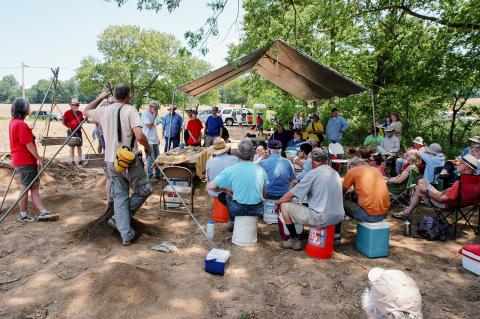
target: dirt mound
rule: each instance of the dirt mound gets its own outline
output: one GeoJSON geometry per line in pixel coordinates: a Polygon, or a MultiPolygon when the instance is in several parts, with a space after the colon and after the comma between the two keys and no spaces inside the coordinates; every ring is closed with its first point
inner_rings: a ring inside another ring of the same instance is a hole
{"type": "Polygon", "coordinates": [[[98,268],[86,272],[72,280],[65,292],[69,300],[65,310],[66,317],[85,318],[112,318],[120,316],[124,318],[136,318],[141,312],[143,318],[145,312],[149,307],[158,306],[159,301],[158,297],[167,293],[168,291],[166,282],[162,278],[152,271],[129,264],[118,262],[106,264],[98,268]]]}
{"type": "Polygon", "coordinates": [[[85,185],[85,189],[87,189],[91,191],[102,191],[102,193],[105,189],[107,178],[108,177],[104,176],[98,180],[95,180],[85,185]]]}

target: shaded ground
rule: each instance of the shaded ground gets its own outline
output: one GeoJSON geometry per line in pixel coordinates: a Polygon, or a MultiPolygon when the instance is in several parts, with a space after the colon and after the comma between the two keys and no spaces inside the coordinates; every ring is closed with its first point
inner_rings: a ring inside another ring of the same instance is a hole
{"type": "MultiPolygon", "coordinates": [[[[479,318],[480,280],[474,275],[463,269],[457,252],[461,245],[480,241],[470,230],[456,242],[428,242],[420,239],[402,237],[402,222],[389,219],[391,225],[390,258],[368,259],[355,250],[355,222],[344,222],[343,243],[335,248],[335,254],[331,260],[316,260],[301,252],[286,251],[279,248],[277,226],[259,223],[257,247],[243,248],[231,245],[231,235],[222,224],[216,224],[215,240],[218,247],[229,249],[232,255],[229,269],[224,277],[209,275],[202,270],[208,246],[200,232],[184,212],[159,213],[159,184],[154,184],[155,191],[136,216],[135,227],[143,233],[133,246],[123,247],[118,235],[107,227],[98,227],[89,239],[75,237],[82,227],[102,214],[105,209],[103,178],[102,170],[89,170],[55,165],[43,179],[42,191],[47,207],[62,216],[58,222],[22,224],[16,221],[17,210],[0,227],[0,318],[239,318],[242,314],[244,318],[364,318],[360,303],[361,294],[367,286],[367,270],[377,266],[404,270],[417,281],[423,296],[425,318],[479,318]],[[173,242],[179,248],[178,252],[169,254],[152,251],[150,247],[163,241],[173,242]]],[[[210,216],[211,201],[202,184],[195,191],[196,206],[195,214],[205,226],[210,216]]],[[[7,169],[0,169],[0,195],[4,192],[10,173],[7,169]]],[[[12,203],[18,189],[16,182],[6,204],[12,203]]]]}

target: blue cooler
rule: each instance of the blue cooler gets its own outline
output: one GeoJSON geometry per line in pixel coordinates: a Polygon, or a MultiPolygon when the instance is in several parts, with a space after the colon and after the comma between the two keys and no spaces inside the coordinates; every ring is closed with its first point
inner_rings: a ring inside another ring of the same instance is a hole
{"type": "Polygon", "coordinates": [[[390,232],[389,223],[385,221],[374,223],[358,222],[357,226],[356,249],[361,253],[370,258],[386,257],[389,253],[389,236],[390,232]]]}

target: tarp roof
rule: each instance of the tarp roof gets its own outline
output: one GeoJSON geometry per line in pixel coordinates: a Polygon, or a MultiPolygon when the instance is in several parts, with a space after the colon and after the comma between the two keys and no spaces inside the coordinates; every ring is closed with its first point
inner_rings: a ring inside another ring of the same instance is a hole
{"type": "Polygon", "coordinates": [[[344,97],[362,92],[366,89],[338,72],[316,61],[312,58],[281,40],[276,40],[271,47],[257,50],[209,73],[191,81],[179,87],[180,90],[194,97],[198,97],[217,87],[226,83],[251,70],[252,70],[275,85],[304,101],[327,99],[334,97],[344,97]]]}

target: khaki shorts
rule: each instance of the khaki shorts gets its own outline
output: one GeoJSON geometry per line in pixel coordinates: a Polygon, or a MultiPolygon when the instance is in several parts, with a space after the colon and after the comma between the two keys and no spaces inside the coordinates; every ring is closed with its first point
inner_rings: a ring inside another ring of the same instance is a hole
{"type": "Polygon", "coordinates": [[[288,213],[290,217],[294,224],[317,226],[318,222],[315,219],[310,209],[303,205],[290,202],[284,203],[282,205],[283,210],[288,213]]]}

